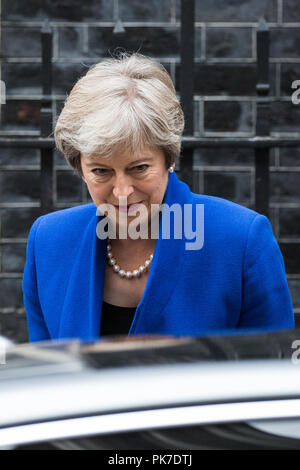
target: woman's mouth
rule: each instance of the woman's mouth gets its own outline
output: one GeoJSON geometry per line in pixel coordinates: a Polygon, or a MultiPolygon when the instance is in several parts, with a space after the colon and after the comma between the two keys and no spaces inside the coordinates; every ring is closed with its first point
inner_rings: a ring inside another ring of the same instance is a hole
{"type": "Polygon", "coordinates": [[[125,206],[119,205],[115,205],[114,207],[119,210],[120,213],[128,213],[133,211],[138,210],[142,203],[142,201],[139,202],[130,204],[125,206]]]}

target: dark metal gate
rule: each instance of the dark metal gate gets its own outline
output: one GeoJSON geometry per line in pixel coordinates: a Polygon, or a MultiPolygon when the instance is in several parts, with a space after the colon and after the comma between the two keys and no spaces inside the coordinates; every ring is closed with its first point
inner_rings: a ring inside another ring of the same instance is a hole
{"type": "MultiPolygon", "coordinates": [[[[275,138],[270,136],[269,63],[269,33],[268,26],[262,18],[256,31],[257,57],[256,112],[257,116],[256,129],[256,135],[250,138],[234,137],[203,138],[194,136],[193,99],[194,91],[194,41],[195,19],[195,0],[181,0],[181,45],[180,49],[181,61],[181,72],[180,79],[181,101],[185,116],[186,124],[182,141],[183,148],[180,160],[180,170],[181,178],[194,190],[193,179],[193,156],[195,148],[203,148],[246,147],[255,149],[255,210],[262,214],[269,215],[269,168],[270,148],[275,147],[295,147],[300,145],[300,139],[294,138],[275,138]]],[[[51,136],[53,130],[52,113],[52,33],[49,25],[46,21],[41,31],[42,53],[42,77],[43,95],[41,105],[40,137],[0,137],[0,147],[39,148],[41,159],[40,184],[40,208],[41,214],[54,210],[53,183],[53,162],[54,140],[51,136]]],[[[126,33],[120,22],[117,18],[112,44],[121,46],[126,33]]]]}

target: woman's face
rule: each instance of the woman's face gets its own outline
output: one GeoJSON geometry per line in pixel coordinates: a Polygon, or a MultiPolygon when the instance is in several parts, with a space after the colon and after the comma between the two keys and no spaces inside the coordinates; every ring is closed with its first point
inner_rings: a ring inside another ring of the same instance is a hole
{"type": "Polygon", "coordinates": [[[127,224],[141,213],[138,212],[131,216],[133,209],[138,209],[138,204],[143,204],[146,209],[143,213],[147,215],[148,223],[150,219],[152,204],[161,204],[165,193],[168,182],[168,170],[166,169],[165,158],[163,151],[156,148],[145,147],[139,156],[133,157],[129,152],[121,151],[109,158],[96,156],[87,157],[81,153],[81,163],[83,178],[87,185],[91,198],[98,208],[102,204],[109,204],[115,207],[116,220],[115,220],[117,227],[121,220],[127,219],[127,224]]]}

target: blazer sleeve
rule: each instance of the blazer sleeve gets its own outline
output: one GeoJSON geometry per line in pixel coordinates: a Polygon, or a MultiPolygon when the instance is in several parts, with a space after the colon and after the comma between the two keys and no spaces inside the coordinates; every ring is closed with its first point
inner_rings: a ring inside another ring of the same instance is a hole
{"type": "Polygon", "coordinates": [[[294,314],[285,272],[285,268],[283,258],[277,242],[274,236],[270,222],[265,216],[258,214],[253,220],[250,227],[244,255],[243,277],[242,300],[242,309],[238,326],[240,328],[248,328],[256,327],[264,329],[275,329],[294,328],[294,314]]]}
{"type": "Polygon", "coordinates": [[[43,315],[39,299],[37,281],[35,255],[35,246],[36,236],[42,217],[39,217],[32,226],[29,235],[27,245],[27,254],[25,267],[23,275],[23,281],[22,285],[23,289],[23,299],[26,312],[29,337],[30,342],[50,339],[50,337],[43,315]]]}

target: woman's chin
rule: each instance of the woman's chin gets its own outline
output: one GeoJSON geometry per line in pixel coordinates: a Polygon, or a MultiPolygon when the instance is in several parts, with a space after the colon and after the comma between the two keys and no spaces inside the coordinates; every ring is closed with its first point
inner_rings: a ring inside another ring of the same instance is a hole
{"type": "Polygon", "coordinates": [[[113,226],[115,223],[116,233],[117,238],[118,236],[123,235],[119,238],[128,238],[135,239],[140,238],[147,239],[151,237],[151,233],[149,236],[149,218],[147,217],[142,219],[136,215],[132,216],[127,214],[125,217],[120,217],[115,220],[111,222],[113,226]]]}

